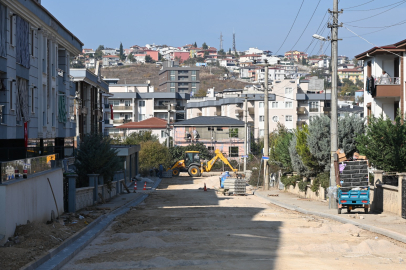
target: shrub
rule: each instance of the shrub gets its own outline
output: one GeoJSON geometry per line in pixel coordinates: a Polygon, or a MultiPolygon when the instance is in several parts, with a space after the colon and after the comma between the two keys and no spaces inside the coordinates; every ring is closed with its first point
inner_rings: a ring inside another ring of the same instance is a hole
{"type": "Polygon", "coordinates": [[[161,163],[165,167],[169,166],[171,158],[168,148],[164,146],[157,141],[147,141],[141,143],[141,149],[139,153],[140,170],[144,172],[153,168],[158,168],[161,163]]]}
{"type": "Polygon", "coordinates": [[[286,190],[289,186],[291,186],[295,187],[296,186],[296,182],[301,180],[301,176],[299,175],[292,176],[288,177],[289,176],[285,175],[281,177],[281,181],[284,185],[286,190]]]}
{"type": "Polygon", "coordinates": [[[307,188],[308,182],[306,181],[302,181],[304,180],[298,182],[298,186],[300,191],[305,192],[307,188]]]}
{"type": "Polygon", "coordinates": [[[314,192],[318,192],[320,186],[324,188],[330,187],[329,186],[330,173],[329,171],[318,174],[315,178],[314,177],[313,183],[310,188],[314,192]]]}

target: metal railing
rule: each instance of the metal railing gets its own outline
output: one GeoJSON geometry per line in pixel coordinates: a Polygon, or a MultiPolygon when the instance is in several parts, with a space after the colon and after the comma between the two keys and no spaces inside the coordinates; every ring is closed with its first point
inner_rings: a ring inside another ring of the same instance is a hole
{"type": "Polygon", "coordinates": [[[319,108],[309,108],[309,112],[319,112],[319,108]]]}
{"type": "Polygon", "coordinates": [[[164,105],[155,105],[154,108],[156,110],[167,110],[168,108],[168,106],[164,105]]]}
{"type": "Polygon", "coordinates": [[[61,162],[58,158],[58,154],[51,155],[37,157],[22,159],[4,162],[1,162],[0,167],[1,165],[1,172],[0,183],[4,183],[4,182],[26,177],[42,172],[61,167],[61,162]]]}
{"type": "Polygon", "coordinates": [[[113,106],[113,110],[131,110],[134,108],[131,106],[113,106]]]}
{"type": "Polygon", "coordinates": [[[375,83],[375,85],[400,85],[400,77],[377,77],[375,83]]]}

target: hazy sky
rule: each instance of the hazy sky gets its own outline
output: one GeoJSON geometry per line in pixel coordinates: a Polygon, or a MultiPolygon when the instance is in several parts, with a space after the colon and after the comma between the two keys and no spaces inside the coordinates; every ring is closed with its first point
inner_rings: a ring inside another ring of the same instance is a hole
{"type": "MultiPolygon", "coordinates": [[[[320,44],[312,41],[312,34],[317,33],[327,37],[331,31],[325,27],[330,14],[325,15],[328,8],[332,9],[334,0],[273,0],[258,0],[254,1],[238,0],[206,0],[202,1],[182,0],[52,0],[42,0],[42,5],[84,43],[84,48],[96,48],[101,44],[107,47],[118,48],[121,41],[125,49],[133,45],[162,44],[174,46],[181,46],[195,42],[200,46],[204,42],[219,49],[221,31],[223,35],[223,48],[227,50],[232,47],[232,35],[234,30],[236,37],[236,48],[241,51],[254,47],[280,54],[292,49],[304,51],[310,54],[317,54],[320,49],[320,44]],[[302,8],[288,37],[287,36],[302,3],[302,8]]],[[[339,44],[339,55],[346,55],[352,57],[369,49],[375,44],[380,46],[394,43],[406,38],[404,31],[406,24],[404,16],[406,9],[406,0],[371,0],[340,0],[339,9],[343,8],[344,12],[339,17],[340,22],[355,33],[364,37],[368,42],[356,36],[344,27],[339,28],[339,37],[344,39],[339,44]],[[395,24],[399,25],[385,28],[395,24]]],[[[322,49],[330,56],[330,49],[327,42],[322,49]]]]}

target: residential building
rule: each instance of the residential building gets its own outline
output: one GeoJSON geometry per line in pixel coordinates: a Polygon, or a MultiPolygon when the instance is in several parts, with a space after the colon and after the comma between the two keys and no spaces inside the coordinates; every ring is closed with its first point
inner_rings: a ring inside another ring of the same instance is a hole
{"type": "Polygon", "coordinates": [[[352,105],[339,105],[337,109],[338,111],[338,117],[344,117],[346,114],[351,115],[356,115],[362,118],[364,117],[364,108],[360,106],[352,105]]]}
{"type": "Polygon", "coordinates": [[[145,54],[150,56],[152,60],[156,62],[157,61],[159,60],[159,52],[154,50],[144,50],[145,54]]]}
{"type": "Polygon", "coordinates": [[[60,158],[73,154],[72,148],[75,135],[75,122],[72,114],[73,102],[75,95],[75,88],[70,71],[70,58],[81,54],[83,43],[63,25],[38,1],[28,0],[30,1],[1,1],[0,6],[0,126],[0,160],[13,160],[42,155],[58,153],[60,158]],[[65,153],[66,148],[71,149],[65,153]]]}
{"type": "Polygon", "coordinates": [[[108,48],[104,48],[106,49],[102,50],[103,55],[114,55],[119,54],[119,49],[108,48]]]}
{"type": "Polygon", "coordinates": [[[174,145],[183,146],[198,142],[202,143],[207,147],[209,151],[213,152],[218,148],[228,160],[241,160],[241,156],[245,154],[244,149],[245,129],[244,122],[233,118],[222,116],[201,116],[198,117],[174,123],[173,125],[174,129],[174,145]]]}
{"type": "Polygon", "coordinates": [[[190,53],[186,51],[180,51],[178,52],[174,52],[171,54],[171,58],[174,60],[179,61],[179,63],[182,63],[190,58],[190,53]]]}
{"type": "Polygon", "coordinates": [[[76,109],[74,112],[76,123],[76,135],[79,140],[83,140],[84,135],[90,133],[105,133],[104,128],[112,127],[110,121],[106,122],[112,117],[108,113],[110,108],[106,108],[106,100],[103,96],[107,97],[109,92],[109,88],[108,84],[95,74],[87,69],[71,69],[71,74],[76,85],[77,92],[75,100],[75,105],[76,109]]]}
{"type": "Polygon", "coordinates": [[[257,48],[251,47],[249,49],[245,51],[246,56],[247,55],[252,54],[261,55],[265,52],[264,51],[257,48]]]}
{"type": "Polygon", "coordinates": [[[398,112],[404,115],[405,109],[405,99],[404,95],[405,91],[405,63],[403,59],[406,51],[406,39],[393,44],[379,47],[374,47],[362,53],[355,56],[357,60],[364,60],[363,72],[365,73],[364,80],[364,116],[371,116],[379,117],[382,115],[392,120],[394,120],[398,112]],[[383,70],[388,74],[387,78],[382,78],[383,70]]]}
{"type": "Polygon", "coordinates": [[[117,135],[124,138],[128,136],[132,133],[138,133],[142,132],[151,131],[151,134],[158,137],[160,143],[164,143],[168,136],[168,131],[171,137],[172,135],[172,126],[170,125],[168,130],[167,120],[155,117],[153,117],[137,122],[131,122],[121,125],[114,127],[119,130],[117,135]]]}
{"type": "Polygon", "coordinates": [[[295,50],[293,51],[289,51],[285,52],[284,57],[291,61],[293,61],[292,60],[296,62],[301,62],[303,58],[304,59],[308,59],[306,58],[308,57],[306,53],[299,51],[295,50]]]}
{"type": "Polygon", "coordinates": [[[190,94],[198,92],[200,87],[200,79],[199,75],[200,67],[180,67],[178,61],[163,61],[163,68],[159,72],[159,92],[185,93],[190,94]]]}
{"type": "MultiPolygon", "coordinates": [[[[109,98],[109,104],[112,105],[113,113],[113,126],[116,127],[125,123],[142,121],[154,117],[168,120],[168,108],[171,121],[180,121],[186,119],[185,110],[186,102],[190,99],[190,95],[187,93],[165,92],[154,92],[154,88],[148,84],[111,84],[109,87],[109,92],[114,95],[114,97],[109,98]],[[168,105],[174,105],[169,107],[168,105]]],[[[108,131],[110,135],[123,135],[117,128],[109,128],[108,131]]]]}
{"type": "Polygon", "coordinates": [[[360,90],[355,91],[355,104],[356,102],[358,106],[364,107],[364,89],[360,89],[360,90]]]}
{"type": "Polygon", "coordinates": [[[94,58],[90,58],[85,61],[85,66],[87,69],[94,68],[95,68],[96,64],[96,60],[94,58]]]}
{"type": "Polygon", "coordinates": [[[356,68],[352,68],[354,69],[338,69],[337,72],[339,78],[342,83],[343,81],[343,79],[348,79],[354,83],[355,85],[357,81],[358,80],[363,81],[363,70],[362,68],[358,69],[356,68]]]}

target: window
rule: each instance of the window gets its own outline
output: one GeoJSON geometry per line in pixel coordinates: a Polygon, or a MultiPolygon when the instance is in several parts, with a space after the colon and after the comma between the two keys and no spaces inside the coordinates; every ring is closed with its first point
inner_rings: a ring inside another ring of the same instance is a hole
{"type": "Polygon", "coordinates": [[[115,106],[119,106],[120,102],[119,104],[119,100],[109,100],[109,104],[115,106]]]}
{"type": "Polygon", "coordinates": [[[229,147],[229,157],[238,157],[239,155],[239,148],[237,147],[229,147]]]}
{"type": "Polygon", "coordinates": [[[124,104],[126,105],[124,106],[131,106],[131,100],[125,100],[124,104]]]}
{"type": "Polygon", "coordinates": [[[208,127],[208,131],[214,131],[214,128],[212,127],[208,127]]]}
{"type": "Polygon", "coordinates": [[[264,116],[259,116],[259,122],[264,122],[264,116]]]}
{"type": "Polygon", "coordinates": [[[285,102],[285,108],[292,108],[292,102],[285,102]]]}
{"type": "Polygon", "coordinates": [[[278,116],[273,116],[272,119],[273,122],[278,122],[279,118],[278,120],[278,116]]]}
{"type": "Polygon", "coordinates": [[[272,108],[278,108],[278,103],[279,102],[276,101],[272,102],[272,108]]]}
{"type": "Polygon", "coordinates": [[[192,76],[192,81],[196,81],[196,76],[192,76]]]}
{"type": "Polygon", "coordinates": [[[139,101],[138,102],[138,106],[141,107],[145,107],[145,101],[143,100],[139,101]]]}
{"type": "Polygon", "coordinates": [[[292,120],[292,115],[286,115],[285,118],[286,123],[287,122],[291,122],[292,120]]]}
{"type": "Polygon", "coordinates": [[[167,136],[167,134],[165,130],[161,130],[161,138],[166,138],[167,136]]]}
{"type": "Polygon", "coordinates": [[[176,87],[175,89],[175,83],[170,83],[170,92],[175,92],[176,87]]]}
{"type": "Polygon", "coordinates": [[[208,151],[213,152],[214,151],[214,147],[212,146],[208,146],[208,151]]]}
{"type": "Polygon", "coordinates": [[[238,128],[231,128],[229,132],[229,137],[232,138],[238,138],[238,128]]]}
{"type": "Polygon", "coordinates": [[[170,81],[175,81],[175,71],[170,71],[170,81]]]}
{"type": "Polygon", "coordinates": [[[319,102],[317,101],[312,101],[310,102],[309,103],[309,111],[312,112],[318,112],[319,102]]]}
{"type": "Polygon", "coordinates": [[[145,119],[145,114],[139,114],[138,117],[138,121],[141,121],[145,119]]]}
{"type": "Polygon", "coordinates": [[[259,132],[259,137],[264,137],[264,129],[260,129],[259,132]]]}
{"type": "Polygon", "coordinates": [[[10,110],[13,110],[13,83],[11,80],[10,85],[10,89],[9,87],[10,93],[10,110]]]}
{"type": "Polygon", "coordinates": [[[219,127],[217,127],[217,131],[223,131],[223,128],[219,127]]]}
{"type": "Polygon", "coordinates": [[[292,94],[293,93],[293,89],[291,88],[285,88],[285,94],[292,94]]]}
{"type": "Polygon", "coordinates": [[[196,76],[194,75],[196,75],[196,70],[192,70],[192,75],[196,76]]]}
{"type": "Polygon", "coordinates": [[[118,120],[120,118],[119,115],[120,114],[113,114],[113,118],[114,120],[118,120]]]}
{"type": "Polygon", "coordinates": [[[124,118],[127,120],[131,119],[131,114],[126,114],[125,113],[124,118]]]}
{"type": "Polygon", "coordinates": [[[264,102],[259,102],[259,108],[264,108],[264,102]]]}

